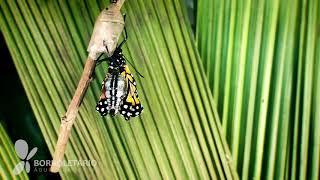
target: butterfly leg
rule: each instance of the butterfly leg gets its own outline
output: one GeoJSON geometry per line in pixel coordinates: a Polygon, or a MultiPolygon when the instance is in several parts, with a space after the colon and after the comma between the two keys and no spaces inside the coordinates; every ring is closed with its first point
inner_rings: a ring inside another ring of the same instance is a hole
{"type": "Polygon", "coordinates": [[[96,73],[94,71],[91,75],[90,79],[91,81],[95,79],[96,77],[96,73]]]}
{"type": "Polygon", "coordinates": [[[101,59],[103,55],[103,53],[101,54],[100,55],[97,59],[96,62],[96,66],[100,65],[102,62],[107,61],[108,58],[105,58],[101,59]]]}
{"type": "Polygon", "coordinates": [[[108,58],[103,58],[105,59],[101,59],[97,60],[96,65],[97,66],[101,64],[103,62],[108,60],[108,58]]]}
{"type": "Polygon", "coordinates": [[[126,14],[124,12],[123,16],[124,20],[124,24],[126,21],[126,14]]]}

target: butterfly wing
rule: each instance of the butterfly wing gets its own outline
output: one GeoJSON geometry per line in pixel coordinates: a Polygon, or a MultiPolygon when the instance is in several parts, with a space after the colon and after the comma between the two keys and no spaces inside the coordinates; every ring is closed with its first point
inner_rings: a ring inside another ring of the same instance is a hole
{"type": "Polygon", "coordinates": [[[96,109],[100,114],[102,116],[109,114],[113,116],[118,113],[119,110],[123,100],[127,95],[127,90],[126,81],[124,77],[117,73],[110,73],[110,70],[109,72],[106,76],[102,84],[101,96],[96,106],[96,109]]]}
{"type": "Polygon", "coordinates": [[[143,109],[143,106],[142,106],[138,96],[138,94],[136,86],[136,82],[127,65],[124,65],[124,71],[120,74],[125,77],[125,80],[127,84],[127,95],[124,99],[122,104],[120,107],[120,113],[124,116],[126,120],[128,120],[132,117],[134,117],[140,115],[143,109]]]}
{"type": "Polygon", "coordinates": [[[96,106],[96,110],[100,113],[101,116],[106,116],[107,114],[107,109],[108,107],[106,93],[106,83],[105,85],[106,80],[108,77],[108,76],[107,74],[105,78],[102,82],[101,94],[98,102],[96,106]]]}

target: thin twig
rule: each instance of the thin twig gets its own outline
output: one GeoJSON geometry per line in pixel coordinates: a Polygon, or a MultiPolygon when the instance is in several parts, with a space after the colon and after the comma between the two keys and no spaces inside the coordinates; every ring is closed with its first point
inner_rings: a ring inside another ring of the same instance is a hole
{"type": "Polygon", "coordinates": [[[115,48],[118,40],[122,32],[124,24],[122,16],[120,10],[125,0],[118,0],[117,3],[113,3],[108,6],[108,12],[106,17],[110,19],[103,19],[104,22],[113,22],[112,26],[104,26],[105,33],[99,33],[95,34],[93,39],[98,40],[93,42],[99,45],[93,44],[95,48],[89,50],[89,55],[84,68],[83,72],[76,90],[70,104],[64,117],[62,117],[61,122],[60,130],[50,170],[52,172],[58,172],[60,168],[64,155],[66,148],[67,143],[71,132],[71,129],[75,121],[77,115],[85,94],[87,90],[92,79],[92,75],[95,69],[96,63],[96,57],[100,52],[101,48],[96,48],[104,44],[98,42],[99,40],[104,41],[111,42],[111,47],[115,48]],[[114,43],[114,37],[118,37],[114,43]],[[122,22],[117,20],[121,19],[122,22]]]}
{"type": "Polygon", "coordinates": [[[64,117],[62,117],[61,122],[60,130],[57,143],[56,145],[55,152],[53,156],[53,161],[50,170],[52,172],[58,172],[62,162],[66,147],[73,123],[74,123],[76,115],[78,114],[79,108],[90,83],[92,79],[92,73],[94,72],[96,61],[90,58],[88,58],[85,65],[81,78],[72,100],[70,104],[64,117]]]}

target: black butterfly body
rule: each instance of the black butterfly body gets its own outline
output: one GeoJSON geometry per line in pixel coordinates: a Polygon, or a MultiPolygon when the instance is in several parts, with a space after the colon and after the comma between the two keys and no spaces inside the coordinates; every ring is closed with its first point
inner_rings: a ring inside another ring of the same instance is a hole
{"type": "Polygon", "coordinates": [[[108,64],[108,72],[105,77],[104,81],[102,83],[102,87],[100,99],[96,106],[96,110],[103,116],[109,115],[113,116],[118,113],[118,112],[124,116],[127,121],[130,117],[134,117],[140,115],[143,109],[139,99],[136,87],[136,82],[127,65],[123,54],[122,53],[121,46],[118,46],[111,57],[107,58],[108,64]]]}

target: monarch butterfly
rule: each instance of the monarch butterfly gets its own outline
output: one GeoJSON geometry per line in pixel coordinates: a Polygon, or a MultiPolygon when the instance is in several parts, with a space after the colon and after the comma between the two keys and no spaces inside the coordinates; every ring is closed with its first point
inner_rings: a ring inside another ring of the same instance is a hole
{"type": "Polygon", "coordinates": [[[121,46],[126,42],[127,38],[127,33],[125,28],[125,38],[115,50],[111,57],[105,59],[97,60],[97,64],[107,60],[109,66],[108,71],[102,84],[101,96],[96,106],[96,110],[100,113],[101,116],[105,116],[109,113],[112,117],[119,112],[127,121],[132,117],[140,115],[143,109],[139,99],[135,80],[129,69],[124,56],[122,52],[121,46]]]}

